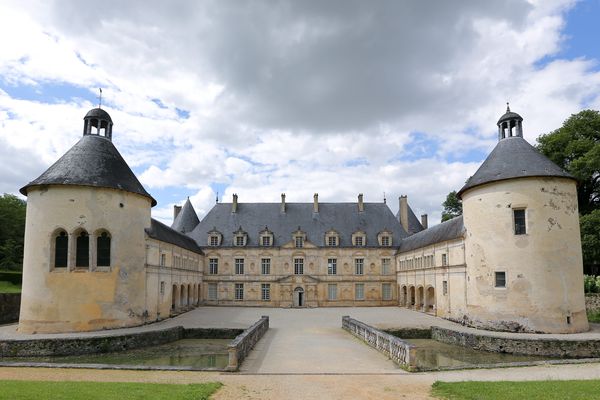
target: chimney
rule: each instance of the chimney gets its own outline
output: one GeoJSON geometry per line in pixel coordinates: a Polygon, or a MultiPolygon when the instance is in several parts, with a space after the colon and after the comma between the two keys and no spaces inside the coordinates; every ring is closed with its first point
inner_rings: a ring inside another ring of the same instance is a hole
{"type": "Polygon", "coordinates": [[[426,229],[428,228],[428,215],[426,214],[422,214],[421,217],[421,224],[425,230],[426,229]]]}
{"type": "Polygon", "coordinates": [[[363,195],[362,193],[358,195],[358,210],[359,212],[363,212],[364,210],[363,195]]]}
{"type": "Polygon", "coordinates": [[[282,193],[281,196],[281,213],[285,213],[286,211],[285,199],[286,197],[285,193],[282,193]]]}
{"type": "Polygon", "coordinates": [[[405,195],[401,195],[399,199],[399,219],[402,226],[407,233],[408,231],[408,207],[407,196],[405,195]]]}
{"type": "Polygon", "coordinates": [[[174,220],[176,219],[182,209],[182,206],[174,205],[174,220]]]}
{"type": "Polygon", "coordinates": [[[318,213],[319,211],[318,197],[318,193],[315,193],[313,197],[313,211],[314,213],[318,213]]]}
{"type": "Polygon", "coordinates": [[[232,211],[232,213],[236,213],[237,212],[238,204],[238,196],[237,194],[233,194],[232,211]]]}

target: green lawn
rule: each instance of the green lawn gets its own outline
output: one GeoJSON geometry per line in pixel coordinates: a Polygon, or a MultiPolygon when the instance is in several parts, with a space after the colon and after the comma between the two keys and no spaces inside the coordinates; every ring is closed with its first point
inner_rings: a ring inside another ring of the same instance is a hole
{"type": "Polygon", "coordinates": [[[537,400],[587,400],[600,399],[600,380],[584,380],[576,381],[547,381],[513,382],[506,381],[496,382],[459,382],[453,383],[435,382],[432,389],[432,394],[440,399],[461,400],[484,400],[509,399],[514,400],[518,399],[537,400]]]}
{"type": "Polygon", "coordinates": [[[20,293],[21,291],[21,285],[16,285],[10,282],[4,281],[0,281],[0,293],[20,293]]]}
{"type": "Polygon", "coordinates": [[[131,383],[96,382],[53,382],[31,381],[0,381],[0,399],[5,400],[111,400],[200,400],[207,399],[223,385],[215,382],[210,383],[181,385],[177,384],[131,383]]]}

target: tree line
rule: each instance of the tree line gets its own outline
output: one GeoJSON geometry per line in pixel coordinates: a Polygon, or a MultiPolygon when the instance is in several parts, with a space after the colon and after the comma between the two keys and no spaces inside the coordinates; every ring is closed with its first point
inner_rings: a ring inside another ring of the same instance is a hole
{"type": "MultiPolygon", "coordinates": [[[[600,264],[600,112],[595,110],[585,110],[570,116],[561,127],[549,133],[540,135],[537,139],[537,150],[575,177],[578,181],[577,189],[579,209],[580,226],[584,265],[589,268],[600,264]]],[[[451,191],[443,203],[442,222],[462,214],[462,204],[455,191],[451,191]]]]}
{"type": "Polygon", "coordinates": [[[11,194],[5,194],[0,197],[0,269],[9,270],[22,270],[25,223],[26,202],[11,194]]]}

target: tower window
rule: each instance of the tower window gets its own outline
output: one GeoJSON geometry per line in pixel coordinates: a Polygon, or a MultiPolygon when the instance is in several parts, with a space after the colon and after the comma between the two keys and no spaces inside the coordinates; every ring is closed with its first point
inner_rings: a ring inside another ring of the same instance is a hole
{"type": "Polygon", "coordinates": [[[68,237],[65,231],[61,231],[55,239],[55,257],[54,268],[63,268],[67,267],[68,249],[68,237]]]}
{"type": "Polygon", "coordinates": [[[111,252],[111,239],[107,232],[103,232],[97,239],[97,266],[110,266],[111,252]]]}
{"type": "Polygon", "coordinates": [[[498,288],[505,288],[506,286],[506,272],[502,271],[496,271],[495,274],[495,287],[498,288]]]}
{"type": "Polygon", "coordinates": [[[78,235],[76,242],[76,267],[89,267],[89,237],[87,232],[83,231],[78,235]]]}
{"type": "Polygon", "coordinates": [[[522,235],[526,234],[526,220],[525,209],[515,209],[513,210],[514,222],[514,229],[515,235],[522,235]]]}

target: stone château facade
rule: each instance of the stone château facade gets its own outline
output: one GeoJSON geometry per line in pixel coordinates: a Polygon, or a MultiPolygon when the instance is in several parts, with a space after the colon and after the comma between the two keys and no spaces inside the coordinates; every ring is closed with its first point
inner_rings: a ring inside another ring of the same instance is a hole
{"type": "Polygon", "coordinates": [[[396,217],[385,203],[366,203],[360,194],[356,203],[320,203],[316,193],[312,203],[287,203],[283,194],[280,203],[243,203],[235,193],[231,203],[217,203],[201,221],[188,200],[182,207],[176,206],[171,228],[151,218],[149,209],[157,203],[144,189],[112,143],[112,120],[106,111],[94,108],[85,116],[83,138],[41,176],[20,190],[28,197],[25,242],[23,290],[19,328],[20,333],[82,331],[131,326],[155,321],[200,305],[235,305],[277,307],[402,306],[487,329],[533,332],[580,332],[588,329],[583,296],[582,266],[575,180],[536,151],[522,137],[522,117],[509,111],[499,120],[499,143],[477,172],[458,193],[463,200],[464,215],[428,229],[426,215],[419,221],[402,195],[396,217]]]}

